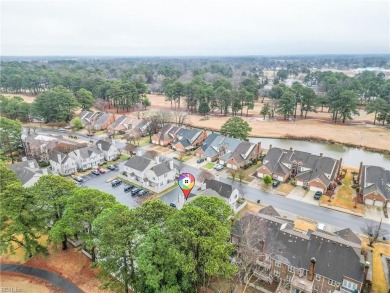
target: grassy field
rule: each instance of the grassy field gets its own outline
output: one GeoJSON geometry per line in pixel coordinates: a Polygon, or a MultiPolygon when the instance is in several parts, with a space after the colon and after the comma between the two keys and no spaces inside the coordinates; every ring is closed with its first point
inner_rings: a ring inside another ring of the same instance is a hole
{"type": "Polygon", "coordinates": [[[345,178],[344,178],[341,186],[337,188],[336,194],[330,203],[327,196],[322,196],[319,202],[332,206],[336,206],[351,210],[357,212],[364,213],[365,209],[364,204],[357,204],[357,208],[354,208],[355,204],[354,197],[356,195],[356,191],[350,186],[353,184],[353,176],[352,171],[357,171],[354,169],[348,168],[345,178]]]}

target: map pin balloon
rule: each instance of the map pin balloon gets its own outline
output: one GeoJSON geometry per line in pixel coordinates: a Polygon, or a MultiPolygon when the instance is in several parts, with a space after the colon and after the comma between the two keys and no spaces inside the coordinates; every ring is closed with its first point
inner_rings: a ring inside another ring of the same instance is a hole
{"type": "Polygon", "coordinates": [[[186,199],[187,200],[190,193],[195,184],[195,178],[192,174],[188,173],[184,173],[180,174],[178,181],[180,189],[181,189],[186,199]]]}

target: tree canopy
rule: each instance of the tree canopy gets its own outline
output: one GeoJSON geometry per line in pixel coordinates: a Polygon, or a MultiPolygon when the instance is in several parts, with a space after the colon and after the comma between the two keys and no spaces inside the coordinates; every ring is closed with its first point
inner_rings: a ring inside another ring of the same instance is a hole
{"type": "Polygon", "coordinates": [[[226,121],[222,126],[220,130],[221,134],[230,137],[237,138],[245,140],[248,136],[252,129],[249,125],[247,121],[244,120],[240,117],[233,117],[226,121]]]}

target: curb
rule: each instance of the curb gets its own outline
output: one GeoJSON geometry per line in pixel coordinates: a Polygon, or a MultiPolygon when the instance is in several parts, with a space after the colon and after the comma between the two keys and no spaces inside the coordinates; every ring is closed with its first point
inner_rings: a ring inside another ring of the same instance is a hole
{"type": "Polygon", "coordinates": [[[322,207],[329,209],[335,210],[341,212],[363,218],[365,216],[359,213],[355,213],[346,209],[342,208],[338,208],[334,206],[330,206],[326,204],[323,204],[319,203],[319,206],[322,207]]]}

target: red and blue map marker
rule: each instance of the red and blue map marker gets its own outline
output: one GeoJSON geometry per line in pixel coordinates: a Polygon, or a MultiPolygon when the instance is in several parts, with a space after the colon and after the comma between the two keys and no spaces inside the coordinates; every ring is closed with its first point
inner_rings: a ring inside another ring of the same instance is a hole
{"type": "Polygon", "coordinates": [[[188,173],[184,173],[180,174],[178,181],[180,189],[181,189],[187,201],[189,195],[195,184],[195,178],[192,174],[188,173]]]}

